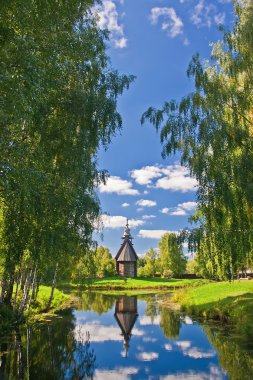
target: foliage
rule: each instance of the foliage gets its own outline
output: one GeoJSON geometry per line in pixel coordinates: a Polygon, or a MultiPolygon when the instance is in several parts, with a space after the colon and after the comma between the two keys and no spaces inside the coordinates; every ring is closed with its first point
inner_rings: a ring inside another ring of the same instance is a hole
{"type": "Polygon", "coordinates": [[[178,240],[176,235],[172,233],[166,233],[162,238],[159,243],[160,257],[160,265],[161,271],[165,277],[169,277],[178,276],[182,275],[185,271],[186,267],[186,259],[183,253],[182,246],[178,240]]]}
{"type": "Polygon", "coordinates": [[[193,58],[187,72],[188,76],[193,77],[195,82],[195,91],[183,98],[179,103],[174,100],[165,103],[161,109],[149,108],[142,117],[142,122],[149,120],[160,133],[160,138],[163,145],[162,156],[166,156],[176,152],[181,152],[181,163],[189,167],[191,174],[195,176],[199,184],[197,193],[198,207],[192,221],[197,223],[197,228],[185,234],[193,251],[197,251],[197,258],[203,270],[203,275],[214,278],[231,279],[240,270],[252,265],[253,239],[253,138],[253,91],[253,58],[252,49],[253,27],[253,5],[251,0],[235,0],[235,22],[234,29],[230,32],[223,30],[223,39],[213,45],[211,61],[201,62],[197,53],[193,58]]]}
{"type": "Polygon", "coordinates": [[[4,2],[1,7],[1,28],[0,33],[1,47],[0,58],[1,62],[0,161],[0,260],[3,264],[1,303],[11,304],[22,314],[36,296],[41,279],[52,280],[52,297],[58,274],[79,257],[80,252],[84,252],[92,243],[92,233],[100,213],[100,208],[95,189],[99,182],[105,181],[106,171],[98,171],[96,153],[101,146],[106,148],[115,134],[122,126],[121,117],[117,111],[117,99],[133,80],[132,76],[121,75],[112,68],[106,52],[106,42],[108,33],[98,28],[90,9],[96,1],[73,0],[66,2],[20,1],[4,2]]]}
{"type": "Polygon", "coordinates": [[[138,276],[150,277],[154,277],[155,275],[159,270],[158,260],[158,256],[159,256],[157,251],[151,247],[149,251],[146,254],[143,260],[143,264],[142,261],[140,264],[138,261],[138,276]]]}
{"type": "Polygon", "coordinates": [[[111,276],[116,274],[115,263],[109,250],[110,249],[100,246],[93,250],[89,249],[82,253],[78,262],[73,264],[73,267],[71,275],[72,281],[77,282],[81,282],[88,278],[100,277],[111,276]]]}

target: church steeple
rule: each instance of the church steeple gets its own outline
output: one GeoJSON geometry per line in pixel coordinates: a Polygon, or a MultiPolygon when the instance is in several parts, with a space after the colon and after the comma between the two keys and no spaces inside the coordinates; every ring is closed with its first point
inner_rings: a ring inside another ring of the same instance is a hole
{"type": "Polygon", "coordinates": [[[128,217],[127,219],[126,226],[124,232],[124,233],[122,237],[123,241],[128,240],[130,240],[132,244],[133,237],[131,235],[128,221],[128,217]]]}

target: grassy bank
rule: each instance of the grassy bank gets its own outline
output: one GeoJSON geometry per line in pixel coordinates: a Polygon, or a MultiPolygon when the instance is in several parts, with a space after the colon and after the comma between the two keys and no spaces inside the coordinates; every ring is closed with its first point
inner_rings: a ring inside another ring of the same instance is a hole
{"type": "Polygon", "coordinates": [[[100,278],[88,279],[79,284],[61,284],[60,288],[63,289],[67,288],[74,289],[79,289],[102,290],[135,290],[151,289],[164,290],[169,289],[173,290],[177,288],[199,285],[206,282],[205,280],[179,279],[150,278],[129,278],[125,279],[121,277],[114,277],[112,278],[100,278]]]}
{"type": "Polygon", "coordinates": [[[248,334],[252,335],[253,311],[253,281],[240,281],[238,280],[230,283],[226,282],[211,283],[192,288],[181,290],[177,290],[173,298],[177,302],[181,305],[181,309],[192,315],[206,319],[220,320],[226,322],[232,322],[239,333],[248,334]]]}

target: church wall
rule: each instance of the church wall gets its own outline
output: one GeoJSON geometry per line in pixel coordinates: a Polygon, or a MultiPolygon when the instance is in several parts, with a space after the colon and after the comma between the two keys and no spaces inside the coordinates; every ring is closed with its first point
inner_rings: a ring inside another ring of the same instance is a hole
{"type": "Polygon", "coordinates": [[[121,262],[123,263],[118,263],[118,273],[120,276],[131,277],[136,277],[137,272],[136,267],[136,262],[121,262]]]}

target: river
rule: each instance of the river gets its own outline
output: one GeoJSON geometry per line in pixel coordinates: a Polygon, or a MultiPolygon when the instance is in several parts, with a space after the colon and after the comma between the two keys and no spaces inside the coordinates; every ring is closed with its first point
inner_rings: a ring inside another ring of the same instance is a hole
{"type": "Polygon", "coordinates": [[[114,296],[97,293],[83,293],[76,306],[63,311],[55,318],[45,320],[19,329],[8,336],[0,338],[0,379],[17,380],[62,380],[100,379],[105,380],[132,380],[136,379],[161,380],[185,379],[202,380],[208,379],[215,380],[219,379],[248,380],[253,379],[253,356],[251,348],[240,345],[230,331],[219,325],[211,326],[201,324],[187,316],[165,306],[163,301],[171,295],[160,294],[152,295],[126,296],[120,295],[114,296]]]}

